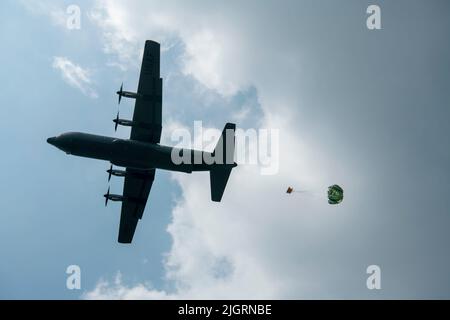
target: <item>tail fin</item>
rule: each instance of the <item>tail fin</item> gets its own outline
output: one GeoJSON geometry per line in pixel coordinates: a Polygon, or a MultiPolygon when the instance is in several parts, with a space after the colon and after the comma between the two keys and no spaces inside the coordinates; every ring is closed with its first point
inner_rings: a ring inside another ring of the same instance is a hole
{"type": "Polygon", "coordinates": [[[219,202],[221,201],[224,191],[232,169],[238,165],[234,162],[235,144],[235,133],[236,125],[231,123],[227,123],[217,144],[213,152],[213,155],[216,162],[210,171],[211,197],[212,201],[219,202]]]}

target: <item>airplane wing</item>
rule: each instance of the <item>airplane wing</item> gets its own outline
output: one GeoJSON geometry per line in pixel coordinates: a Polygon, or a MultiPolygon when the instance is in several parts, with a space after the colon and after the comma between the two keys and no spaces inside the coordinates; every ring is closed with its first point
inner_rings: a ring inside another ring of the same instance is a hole
{"type": "Polygon", "coordinates": [[[145,46],[142,63],[136,101],[134,111],[133,120],[137,125],[132,127],[130,139],[146,142],[155,143],[159,143],[161,135],[162,105],[162,80],[160,77],[160,44],[156,42],[147,40],[145,46]]]}
{"type": "Polygon", "coordinates": [[[142,217],[148,197],[155,175],[155,169],[146,171],[129,168],[127,168],[126,173],[123,192],[123,198],[121,213],[118,242],[121,243],[131,243],[134,235],[137,224],[142,217]]]}
{"type": "MultiPolygon", "coordinates": [[[[130,139],[150,143],[159,143],[161,135],[162,107],[162,80],[160,77],[160,44],[156,42],[147,40],[145,44],[137,94],[133,117],[133,125],[131,132],[130,139]]],[[[121,243],[131,243],[138,222],[142,217],[150,190],[155,176],[155,169],[144,171],[131,168],[127,168],[124,185],[122,206],[118,241],[121,243]]]]}

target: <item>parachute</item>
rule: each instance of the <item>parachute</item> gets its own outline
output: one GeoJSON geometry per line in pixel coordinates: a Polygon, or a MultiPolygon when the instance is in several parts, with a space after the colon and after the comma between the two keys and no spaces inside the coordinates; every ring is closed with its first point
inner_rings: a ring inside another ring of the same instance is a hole
{"type": "MultiPolygon", "coordinates": [[[[341,203],[343,200],[343,190],[340,186],[335,184],[329,187],[328,188],[328,194],[327,192],[328,199],[328,203],[334,205],[341,203]]],[[[305,193],[313,195],[317,193],[305,190],[294,190],[294,188],[289,186],[286,192],[287,194],[300,193],[305,193]]]]}
{"type": "Polygon", "coordinates": [[[333,185],[328,188],[328,203],[333,205],[341,203],[343,199],[343,189],[338,185],[333,185]]]}

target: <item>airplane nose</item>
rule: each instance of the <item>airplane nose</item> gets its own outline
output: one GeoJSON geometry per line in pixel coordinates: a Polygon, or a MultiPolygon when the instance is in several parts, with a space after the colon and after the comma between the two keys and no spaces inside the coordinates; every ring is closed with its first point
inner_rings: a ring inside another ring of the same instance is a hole
{"type": "Polygon", "coordinates": [[[56,137],[51,137],[47,139],[47,143],[52,144],[50,145],[55,145],[56,137]]]}

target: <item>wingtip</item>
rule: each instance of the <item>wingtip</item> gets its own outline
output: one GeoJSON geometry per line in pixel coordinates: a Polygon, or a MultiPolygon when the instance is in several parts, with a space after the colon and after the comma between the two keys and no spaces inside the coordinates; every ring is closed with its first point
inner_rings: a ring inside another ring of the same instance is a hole
{"type": "Polygon", "coordinates": [[[126,239],[124,239],[118,238],[118,243],[123,244],[131,244],[132,242],[132,240],[126,239]]]}
{"type": "Polygon", "coordinates": [[[156,45],[160,46],[160,43],[153,40],[146,40],[145,43],[146,47],[148,45],[156,45]]]}

